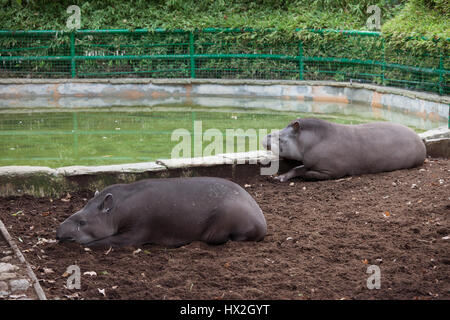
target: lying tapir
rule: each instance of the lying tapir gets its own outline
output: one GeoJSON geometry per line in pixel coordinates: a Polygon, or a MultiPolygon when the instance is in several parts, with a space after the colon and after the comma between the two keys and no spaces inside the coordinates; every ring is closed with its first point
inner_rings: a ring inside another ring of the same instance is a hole
{"type": "Polygon", "coordinates": [[[262,143],[265,148],[279,154],[280,157],[299,161],[303,164],[298,166],[283,174],[276,177],[279,181],[283,182],[295,177],[300,177],[308,180],[319,180],[340,178],[345,176],[390,171],[418,166],[424,162],[426,155],[426,148],[420,137],[414,131],[407,127],[399,124],[387,122],[381,122],[353,125],[343,125],[312,118],[293,120],[286,128],[265,137],[262,143]]]}
{"type": "Polygon", "coordinates": [[[180,246],[197,240],[212,244],[221,244],[229,240],[242,241],[258,241],[263,239],[267,231],[266,221],[261,209],[252,197],[240,186],[225,179],[205,177],[190,178],[148,179],[128,184],[118,184],[110,186],[99,192],[80,210],[65,220],[57,229],[57,238],[60,242],[67,241],[74,241],[87,246],[99,245],[110,246],[129,246],[150,243],[171,246],[180,246]]]}

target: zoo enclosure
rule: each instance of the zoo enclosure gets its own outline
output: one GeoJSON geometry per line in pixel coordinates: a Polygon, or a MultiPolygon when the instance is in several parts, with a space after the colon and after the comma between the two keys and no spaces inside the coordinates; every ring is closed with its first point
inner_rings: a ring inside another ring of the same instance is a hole
{"type": "Polygon", "coordinates": [[[449,84],[450,65],[449,50],[449,39],[406,38],[399,42],[386,37],[378,32],[326,30],[298,30],[290,35],[277,30],[229,29],[208,28],[195,31],[155,29],[117,30],[79,30],[71,32],[59,31],[0,31],[0,77],[49,78],[95,78],[128,77],[165,78],[272,79],[295,80],[328,80],[364,82],[446,94],[450,93],[449,84]]]}

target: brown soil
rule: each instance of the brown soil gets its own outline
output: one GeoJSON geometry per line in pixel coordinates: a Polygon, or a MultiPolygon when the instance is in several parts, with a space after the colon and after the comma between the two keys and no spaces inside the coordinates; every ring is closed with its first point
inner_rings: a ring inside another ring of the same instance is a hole
{"type": "Polygon", "coordinates": [[[268,236],[260,243],[229,242],[215,247],[197,241],[179,248],[166,248],[155,245],[147,245],[140,248],[120,248],[109,251],[94,249],[88,251],[76,244],[60,244],[52,242],[58,224],[81,207],[93,193],[87,192],[72,194],[70,199],[57,199],[25,197],[0,198],[0,217],[32,265],[48,298],[121,299],[450,299],[449,215],[450,211],[450,160],[429,159],[422,167],[394,172],[360,176],[332,181],[308,182],[293,179],[294,184],[274,182],[270,177],[256,177],[237,182],[246,188],[260,205],[267,219],[268,236]],[[74,264],[81,268],[81,273],[94,270],[98,276],[82,275],[81,290],[70,290],[65,287],[67,279],[64,274],[68,266],[74,264]],[[381,289],[368,290],[367,285],[367,267],[373,264],[381,268],[381,289]],[[105,297],[98,289],[105,291],[105,297]]]}

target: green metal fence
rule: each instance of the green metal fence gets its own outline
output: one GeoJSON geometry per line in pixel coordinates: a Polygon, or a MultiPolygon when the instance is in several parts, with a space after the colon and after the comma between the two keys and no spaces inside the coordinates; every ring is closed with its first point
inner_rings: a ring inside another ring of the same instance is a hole
{"type": "Polygon", "coordinates": [[[50,31],[0,31],[0,77],[51,78],[104,78],[117,77],[264,79],[354,81],[448,94],[450,69],[449,40],[410,38],[398,45],[378,32],[323,30],[302,30],[280,37],[281,31],[275,30],[231,29],[205,29],[191,32],[182,30],[139,30],[78,30],[74,32],[50,31]]]}

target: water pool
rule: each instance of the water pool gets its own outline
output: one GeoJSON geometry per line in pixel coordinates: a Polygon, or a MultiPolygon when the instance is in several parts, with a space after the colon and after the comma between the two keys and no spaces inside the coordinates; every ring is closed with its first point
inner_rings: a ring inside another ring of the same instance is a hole
{"type": "MultiPolygon", "coordinates": [[[[315,117],[343,124],[355,124],[376,121],[392,121],[402,123],[419,132],[447,124],[445,120],[423,120],[414,116],[391,110],[375,108],[362,104],[305,102],[294,107],[258,107],[258,101],[253,101],[251,107],[234,107],[218,106],[211,100],[211,107],[206,107],[208,100],[201,105],[185,102],[148,106],[111,106],[91,108],[82,107],[60,108],[43,107],[39,108],[0,108],[0,166],[13,165],[34,165],[56,167],[75,165],[100,165],[152,161],[171,157],[171,151],[179,141],[172,141],[171,137],[174,130],[182,128],[194,133],[194,124],[201,122],[202,132],[214,128],[222,132],[224,141],[226,137],[226,129],[242,129],[248,133],[247,129],[254,129],[257,134],[262,129],[270,130],[284,128],[293,118],[304,117],[315,117]]],[[[234,141],[236,151],[251,151],[261,147],[257,136],[258,145],[252,145],[248,140],[234,141]]],[[[203,147],[211,143],[203,140],[203,147]]]]}

